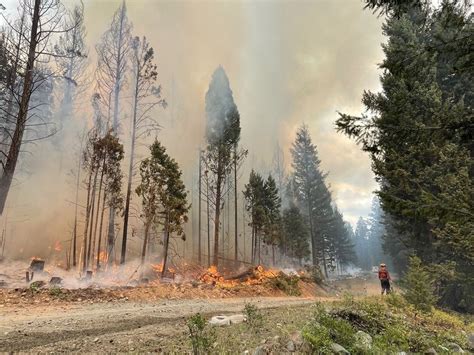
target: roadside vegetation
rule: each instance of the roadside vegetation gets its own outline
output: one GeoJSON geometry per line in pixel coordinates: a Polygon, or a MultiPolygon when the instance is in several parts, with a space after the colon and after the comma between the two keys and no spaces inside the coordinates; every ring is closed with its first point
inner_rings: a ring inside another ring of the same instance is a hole
{"type": "MultiPolygon", "coordinates": [[[[341,301],[318,303],[314,305],[261,310],[254,305],[247,305],[243,311],[247,318],[247,323],[211,328],[215,331],[212,346],[208,349],[209,353],[241,353],[247,351],[251,354],[286,353],[311,353],[326,354],[339,353],[366,354],[396,353],[400,352],[413,353],[450,353],[462,350],[466,351],[473,350],[467,337],[474,332],[474,325],[472,318],[449,311],[432,308],[428,311],[421,311],[400,295],[394,294],[382,298],[378,296],[355,299],[347,294],[341,301]],[[254,314],[258,314],[258,322],[254,322],[254,314]],[[239,334],[235,341],[232,335],[239,334]]],[[[175,339],[177,345],[181,339],[175,339]]]]}

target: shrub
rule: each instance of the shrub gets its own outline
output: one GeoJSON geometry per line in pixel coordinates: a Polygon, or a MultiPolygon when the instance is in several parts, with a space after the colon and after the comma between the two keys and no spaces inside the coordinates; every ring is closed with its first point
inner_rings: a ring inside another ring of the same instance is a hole
{"type": "Polygon", "coordinates": [[[262,326],[263,322],[263,316],[260,310],[254,305],[250,303],[246,303],[244,308],[244,312],[246,317],[247,324],[252,327],[255,328],[259,328],[262,326]]]}
{"type": "Polygon", "coordinates": [[[207,321],[201,314],[197,313],[189,318],[187,322],[188,329],[194,355],[197,355],[209,353],[213,344],[215,340],[215,334],[214,330],[207,327],[207,321]]]}
{"type": "Polygon", "coordinates": [[[50,296],[59,297],[63,296],[63,292],[62,292],[61,288],[57,287],[51,287],[49,290],[49,294],[50,296]]]}
{"type": "Polygon", "coordinates": [[[422,265],[421,261],[418,257],[414,256],[410,258],[408,270],[405,276],[404,284],[406,289],[404,295],[405,299],[417,309],[424,312],[430,312],[437,299],[434,294],[433,281],[428,272],[422,265]]]}
{"type": "Polygon", "coordinates": [[[273,288],[278,289],[282,291],[286,294],[290,296],[297,296],[301,295],[301,291],[298,284],[299,282],[299,277],[296,275],[292,275],[290,276],[283,273],[280,273],[277,277],[271,278],[269,281],[273,288]]]}
{"type": "Polygon", "coordinates": [[[302,332],[302,335],[305,341],[307,341],[312,347],[320,353],[324,353],[329,352],[332,341],[331,336],[330,338],[329,330],[318,323],[314,321],[305,326],[302,332]]]}
{"type": "Polygon", "coordinates": [[[313,317],[309,324],[304,329],[303,334],[304,338],[316,349],[322,353],[322,349],[329,349],[330,344],[334,342],[341,345],[347,349],[351,349],[355,339],[355,330],[349,322],[326,310],[321,304],[317,304],[314,310],[313,317]]]}

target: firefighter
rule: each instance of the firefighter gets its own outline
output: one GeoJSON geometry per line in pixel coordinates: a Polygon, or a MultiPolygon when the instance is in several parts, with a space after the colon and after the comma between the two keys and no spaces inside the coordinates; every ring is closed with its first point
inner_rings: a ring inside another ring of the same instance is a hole
{"type": "Polygon", "coordinates": [[[391,289],[391,285],[390,284],[391,278],[386,266],[386,264],[382,263],[381,262],[380,267],[378,272],[378,276],[381,283],[381,292],[382,296],[384,293],[386,294],[390,293],[391,289]]]}

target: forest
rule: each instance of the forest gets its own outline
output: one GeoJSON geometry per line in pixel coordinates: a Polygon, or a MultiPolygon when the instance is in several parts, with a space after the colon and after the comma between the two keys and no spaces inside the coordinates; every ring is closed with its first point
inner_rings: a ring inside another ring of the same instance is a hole
{"type": "Polygon", "coordinates": [[[412,274],[420,274],[413,287],[428,288],[434,304],[469,313],[474,312],[474,214],[473,165],[474,36],[473,15],[468,1],[444,0],[435,6],[428,1],[365,0],[365,11],[383,18],[383,60],[380,64],[380,91],[365,90],[362,94],[363,113],[356,115],[335,111],[332,126],[341,135],[349,137],[368,155],[377,186],[368,215],[351,224],[339,208],[312,131],[304,116],[287,136],[288,144],[281,145],[276,139],[272,162],[265,168],[251,162],[258,153],[245,146],[242,122],[257,118],[241,116],[232,87],[236,79],[227,74],[225,63],[212,63],[202,101],[204,111],[198,119],[205,128],[197,146],[186,153],[194,163],[183,166],[162,140],[169,134],[161,116],[172,108],[171,88],[162,87],[159,49],[152,46],[145,33],[135,31],[124,0],[107,18],[107,28],[93,46],[88,46],[84,3],[76,2],[72,8],[58,0],[21,0],[14,12],[0,4],[1,23],[0,34],[0,163],[0,210],[3,226],[8,225],[8,216],[39,193],[59,195],[69,206],[56,212],[57,219],[44,221],[44,228],[61,223],[61,230],[47,241],[35,240],[35,231],[23,245],[4,226],[0,241],[0,269],[12,259],[54,259],[58,267],[80,276],[112,272],[133,261],[141,274],[154,267],[164,280],[181,268],[235,272],[252,267],[305,269],[327,280],[355,273],[369,273],[382,262],[408,283],[412,274]],[[37,192],[21,195],[22,181],[42,175],[37,192]],[[192,169],[193,181],[184,177],[184,169],[192,169]]]}
{"type": "Polygon", "coordinates": [[[474,15],[470,0],[318,0],[310,1],[0,0],[0,353],[67,353],[300,354],[432,354],[469,353],[474,351],[474,188],[474,65],[474,15]]]}

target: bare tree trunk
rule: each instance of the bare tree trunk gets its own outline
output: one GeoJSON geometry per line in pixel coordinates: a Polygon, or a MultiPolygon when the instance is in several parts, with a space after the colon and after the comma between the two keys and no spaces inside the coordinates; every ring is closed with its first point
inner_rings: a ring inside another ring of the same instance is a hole
{"type": "Polygon", "coordinates": [[[214,221],[214,246],[213,265],[217,267],[218,266],[219,244],[219,231],[220,215],[221,196],[222,174],[219,168],[219,171],[217,175],[216,192],[215,216],[214,221]]]}
{"type": "Polygon", "coordinates": [[[94,216],[96,195],[97,183],[98,171],[96,170],[94,175],[94,179],[92,188],[91,207],[90,219],[89,236],[88,234],[89,239],[87,251],[87,260],[86,264],[88,268],[89,264],[89,263],[91,259],[92,241],[93,230],[94,222],[94,216]]]}
{"type": "Polygon", "coordinates": [[[255,262],[255,247],[254,249],[255,241],[255,229],[253,225],[252,226],[252,236],[251,253],[251,263],[254,264],[255,262]]]}
{"type": "Polygon", "coordinates": [[[11,185],[16,166],[21,146],[27,118],[29,105],[33,82],[33,74],[36,55],[38,25],[40,18],[40,8],[41,0],[35,0],[31,25],[30,40],[27,63],[25,73],[23,84],[23,89],[15,129],[9,151],[5,162],[2,176],[0,179],[0,215],[3,214],[7,198],[11,185]]]}
{"type": "Polygon", "coordinates": [[[87,250],[87,234],[89,222],[90,208],[91,183],[92,181],[92,171],[90,171],[89,176],[87,188],[87,195],[86,212],[85,225],[84,229],[83,242],[83,261],[82,259],[83,265],[83,272],[85,272],[87,267],[87,260],[86,256],[87,250]]]}
{"type": "Polygon", "coordinates": [[[209,182],[207,177],[206,181],[207,189],[207,237],[207,245],[208,263],[208,267],[212,266],[211,265],[211,246],[210,227],[210,206],[209,187],[209,182]]]}
{"type": "Polygon", "coordinates": [[[167,266],[168,252],[170,234],[169,231],[169,213],[168,211],[167,216],[165,221],[164,236],[163,256],[163,265],[161,277],[163,278],[165,276],[166,266],[167,266]]]}
{"type": "Polygon", "coordinates": [[[235,247],[234,254],[234,259],[237,264],[238,256],[238,215],[237,210],[238,212],[237,191],[237,148],[235,145],[234,150],[234,226],[235,230],[234,232],[235,242],[234,249],[235,247]]]}
{"type": "Polygon", "coordinates": [[[97,201],[97,210],[96,214],[94,230],[92,244],[92,254],[91,258],[92,264],[92,266],[94,262],[96,239],[97,233],[97,229],[99,222],[100,204],[103,184],[105,157],[102,165],[103,165],[101,173],[101,175],[99,183],[99,191],[97,201]]]}
{"type": "Polygon", "coordinates": [[[105,190],[104,192],[102,206],[101,218],[100,219],[99,234],[97,252],[97,261],[96,268],[99,269],[100,267],[100,254],[102,237],[103,227],[103,223],[106,206],[106,200],[107,194],[105,190]]]}
{"type": "Polygon", "coordinates": [[[198,262],[200,266],[202,263],[201,252],[202,248],[201,243],[201,212],[201,205],[202,175],[202,157],[201,148],[199,148],[199,171],[198,186],[199,184],[198,193],[199,197],[198,198],[198,262]]]}
{"type": "Polygon", "coordinates": [[[151,224],[148,220],[145,225],[145,232],[143,244],[142,249],[141,260],[141,262],[142,266],[145,262],[145,259],[147,247],[149,236],[149,231],[151,224]]]}
{"type": "Polygon", "coordinates": [[[131,196],[131,190],[133,170],[136,135],[137,116],[138,102],[138,96],[139,74],[137,73],[136,77],[134,99],[134,106],[132,128],[131,146],[130,149],[131,152],[127,188],[125,203],[123,233],[121,255],[120,264],[125,264],[128,230],[129,212],[131,196]]]}
{"type": "Polygon", "coordinates": [[[272,264],[274,267],[276,263],[275,260],[275,246],[276,245],[272,244],[272,264]]]}
{"type": "Polygon", "coordinates": [[[74,219],[73,236],[73,267],[77,266],[76,265],[77,259],[77,254],[76,256],[77,250],[76,251],[77,245],[77,234],[78,212],[79,193],[80,179],[80,175],[81,159],[79,158],[78,168],[77,173],[76,185],[75,206],[75,215],[74,219]]]}
{"type": "MultiPolygon", "coordinates": [[[[120,63],[124,60],[121,53],[122,49],[123,37],[123,25],[125,13],[125,7],[123,3],[121,16],[119,33],[120,33],[118,45],[117,62],[116,72],[115,76],[114,99],[113,126],[113,131],[116,136],[118,133],[118,121],[119,101],[120,87],[121,67],[120,63]]],[[[111,206],[109,215],[108,236],[108,243],[109,253],[108,262],[111,266],[113,259],[109,256],[111,256],[114,249],[115,241],[115,207],[111,206]]]]}

